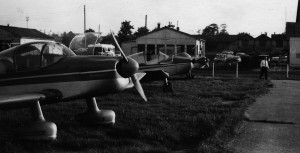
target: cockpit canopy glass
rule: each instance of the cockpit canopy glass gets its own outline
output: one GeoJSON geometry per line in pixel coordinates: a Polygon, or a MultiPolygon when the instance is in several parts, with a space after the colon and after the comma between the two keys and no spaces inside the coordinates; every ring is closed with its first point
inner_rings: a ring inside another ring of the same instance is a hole
{"type": "Polygon", "coordinates": [[[77,56],[70,49],[63,45],[59,43],[51,42],[32,42],[34,43],[29,43],[11,48],[0,53],[0,74],[14,72],[24,72],[36,70],[46,67],[53,64],[57,62],[61,59],[68,56],[77,56]]]}
{"type": "MultiPolygon", "coordinates": [[[[82,34],[81,34],[74,37],[70,43],[69,48],[74,51],[77,55],[87,54],[88,55],[93,55],[93,53],[89,53],[90,51],[89,49],[88,51],[88,46],[93,46],[101,41],[100,37],[100,33],[90,32],[82,34]]],[[[92,49],[91,51],[93,51],[92,49]]]]}

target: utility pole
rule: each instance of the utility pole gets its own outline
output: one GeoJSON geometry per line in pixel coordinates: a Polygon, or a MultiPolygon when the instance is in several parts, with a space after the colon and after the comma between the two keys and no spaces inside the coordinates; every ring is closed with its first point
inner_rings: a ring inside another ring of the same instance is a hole
{"type": "Polygon", "coordinates": [[[29,17],[26,17],[27,27],[28,29],[28,25],[29,17]]]}
{"type": "Polygon", "coordinates": [[[145,27],[147,30],[147,15],[145,15],[145,27]]]}
{"type": "Polygon", "coordinates": [[[84,34],[86,31],[86,9],[84,4],[84,34]]]}
{"type": "MultiPolygon", "coordinates": [[[[84,33],[86,33],[86,13],[85,4],[84,7],[84,33]]],[[[87,44],[86,38],[85,36],[85,46],[84,46],[86,49],[86,42],[87,44]]]]}

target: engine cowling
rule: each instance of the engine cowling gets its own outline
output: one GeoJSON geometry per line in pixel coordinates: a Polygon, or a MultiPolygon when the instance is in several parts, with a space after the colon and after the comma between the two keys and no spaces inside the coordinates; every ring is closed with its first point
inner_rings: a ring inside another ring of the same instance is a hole
{"type": "Polygon", "coordinates": [[[138,72],[139,66],[139,64],[134,60],[130,58],[128,58],[128,63],[124,58],[120,60],[117,64],[117,71],[122,77],[126,78],[130,77],[134,74],[138,72]]]}

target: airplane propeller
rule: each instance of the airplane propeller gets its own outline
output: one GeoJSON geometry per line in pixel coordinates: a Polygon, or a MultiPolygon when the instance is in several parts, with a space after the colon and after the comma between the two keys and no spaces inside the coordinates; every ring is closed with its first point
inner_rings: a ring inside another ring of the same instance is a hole
{"type": "Polygon", "coordinates": [[[123,51],[119,45],[112,31],[111,33],[113,38],[116,44],[120,51],[122,56],[125,61],[125,63],[121,63],[119,67],[118,72],[120,72],[124,75],[122,76],[129,77],[128,75],[130,75],[132,81],[135,87],[143,99],[147,102],[147,99],[144,92],[142,87],[135,73],[137,72],[124,72],[124,70],[130,70],[135,71],[133,70],[128,68],[130,64],[130,66],[134,65],[134,68],[135,66],[137,71],[139,66],[137,62],[130,58],[127,58],[123,51]],[[121,67],[123,68],[120,68],[121,67]]]}

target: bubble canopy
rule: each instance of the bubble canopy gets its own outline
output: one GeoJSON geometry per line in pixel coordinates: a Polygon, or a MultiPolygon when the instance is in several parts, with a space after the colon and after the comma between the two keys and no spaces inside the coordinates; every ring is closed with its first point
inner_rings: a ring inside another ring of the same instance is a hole
{"type": "Polygon", "coordinates": [[[71,41],[69,47],[70,49],[76,52],[81,51],[86,51],[89,45],[93,45],[99,43],[100,43],[101,39],[100,38],[101,34],[100,33],[90,32],[88,33],[80,34],[74,37],[71,41]]]}

